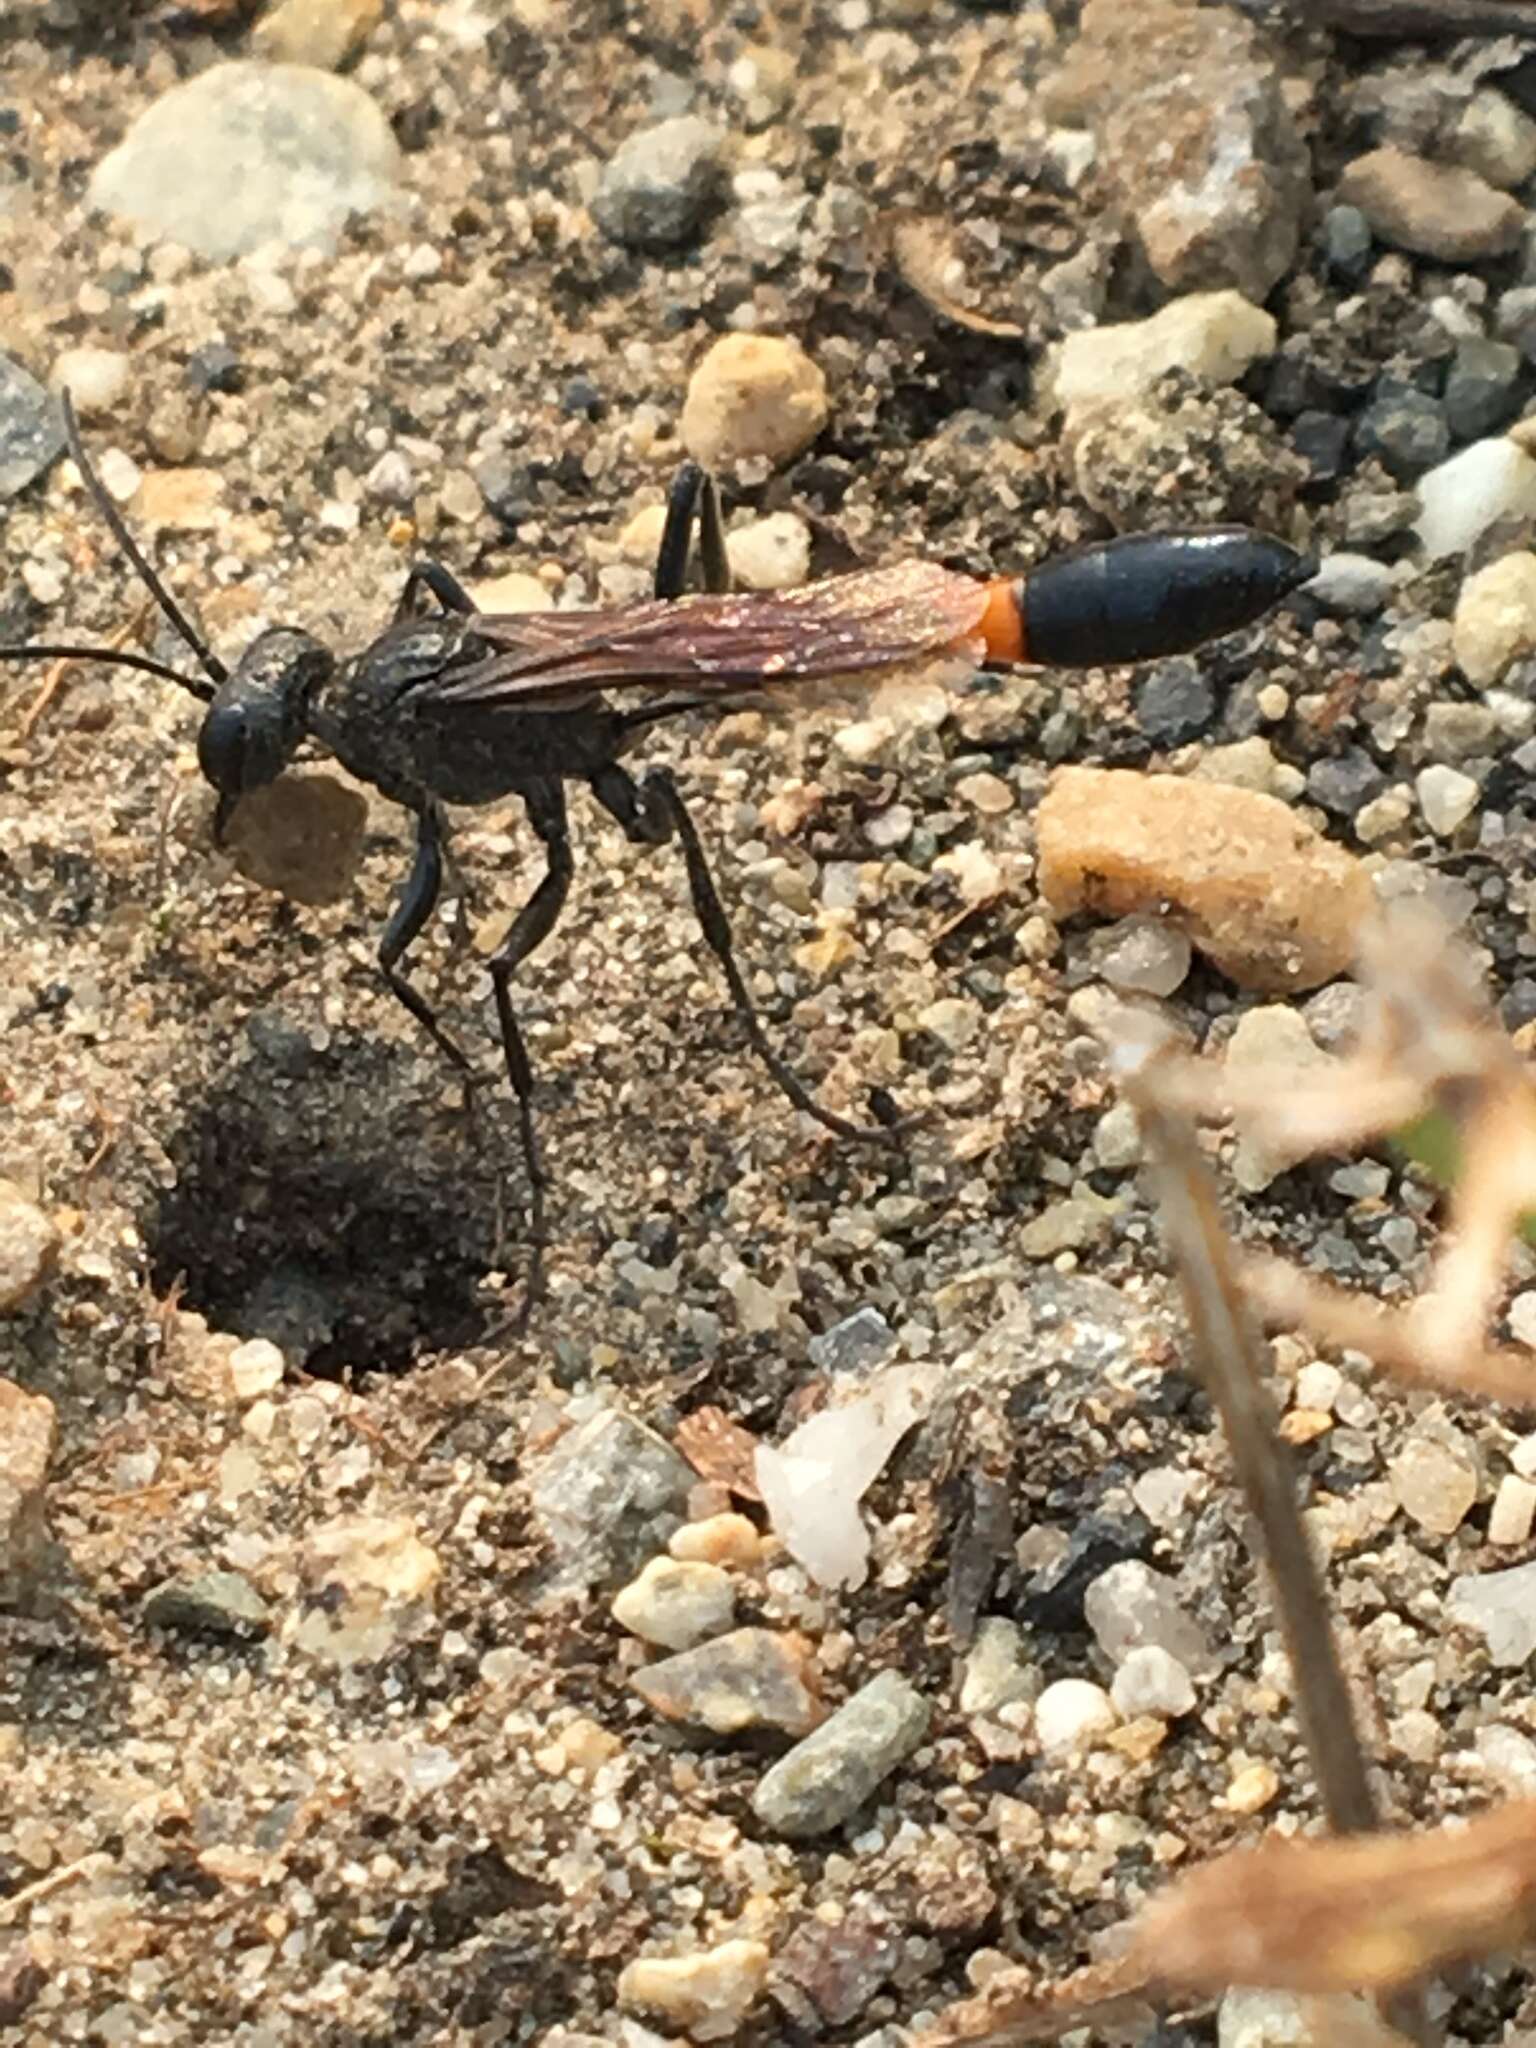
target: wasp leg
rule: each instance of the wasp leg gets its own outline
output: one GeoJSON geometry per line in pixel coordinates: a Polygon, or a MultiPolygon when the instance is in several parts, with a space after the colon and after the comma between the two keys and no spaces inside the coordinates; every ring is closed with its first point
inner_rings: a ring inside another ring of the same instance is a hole
{"type": "Polygon", "coordinates": [[[860,1126],[822,1107],[770,1043],[735,957],[729,922],[713,880],[699,836],[668,769],[652,767],[638,783],[618,764],[610,764],[592,778],[592,789],[599,802],[616,818],[632,843],[659,846],[677,837],[684,855],[694,911],[703,936],[722,967],[734,1006],[752,1045],[778,1087],[791,1103],[833,1134],[846,1140],[890,1142],[907,1126],[898,1123],[860,1126]]]}
{"type": "Polygon", "coordinates": [[[684,592],[694,524],[697,519],[705,588],[711,592],[729,592],[732,583],[726,554],[718,488],[712,476],[691,460],[681,466],[672,484],[654,575],[654,595],[659,599],[674,599],[684,592]]]}
{"type": "Polygon", "coordinates": [[[394,616],[395,623],[418,614],[423,591],[435,598],[444,612],[468,616],[474,613],[476,606],[466,589],[446,567],[434,561],[424,561],[410,567],[394,616]]]}
{"type": "Polygon", "coordinates": [[[530,1185],[531,1256],[526,1300],[531,1303],[541,1289],[543,1252],[546,1244],[545,1203],[548,1180],[533,1121],[533,1074],[524,1039],[512,1008],[510,979],[518,966],[547,938],[557,922],[566,899],[574,867],[563,787],[559,780],[531,784],[522,792],[530,821],[545,849],[547,864],[545,874],[488,961],[509,1082],[517,1101],[521,1144],[530,1185]]]}
{"type": "Polygon", "coordinates": [[[378,948],[378,966],[387,986],[472,1088],[477,1078],[470,1057],[442,1028],[431,1006],[400,969],[402,956],[423,930],[441,891],[443,860],[441,819],[435,808],[428,804],[417,814],[418,832],[415,862],[378,948]]]}

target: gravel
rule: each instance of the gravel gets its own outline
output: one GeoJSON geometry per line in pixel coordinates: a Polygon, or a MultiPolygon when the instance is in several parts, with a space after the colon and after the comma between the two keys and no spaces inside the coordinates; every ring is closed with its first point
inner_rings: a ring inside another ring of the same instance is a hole
{"type": "MultiPolygon", "coordinates": [[[[273,620],[353,651],[381,630],[416,559],[555,614],[645,595],[666,491],[687,446],[721,460],[734,553],[753,582],[925,556],[999,577],[1119,528],[1252,518],[1324,558],[1324,576],[1250,631],[1178,664],[1161,723],[1144,674],[1010,672],[952,691],[932,679],[671,721],[635,747],[686,792],[772,1040],[829,1106],[866,1123],[874,1089],[920,1119],[888,1145],[839,1146],[787,1107],[743,1038],[695,925],[677,848],[637,848],[576,792],[576,874],[561,924],[516,977],[550,1185],[549,1300],[520,1328],[527,1194],[499,1081],[464,1099],[376,975],[376,948],[411,862],[409,820],[320,761],[220,850],[196,767],[194,695],[122,670],[8,668],[0,685],[0,927],[6,946],[0,1176],[15,1191],[3,1332],[0,2025],[29,2040],[636,2043],[716,2025],[739,2046],[905,2039],[1004,1953],[1050,1985],[1105,1946],[1163,1871],[1320,1814],[1267,1604],[1205,1403],[1180,1372],[1181,1323],[1128,1119],[1091,1035],[1107,1001],[1137,1001],[1218,1059],[1244,1016],[1279,1009],[1331,1053],[1358,1018],[1348,907],[1384,887],[1446,902],[1515,1026],[1531,983],[1532,298],[1522,262],[1530,140],[1497,73],[1402,41],[1344,44],[1286,14],[1180,9],[1212,87],[1180,100],[1181,156],[1149,147],[1148,65],[1115,57],[1164,15],[1096,4],[1043,36],[1028,9],[851,9],[631,28],[614,15],[362,2],[307,14],[348,69],[261,87],[248,10],[31,8],[6,42],[7,162],[27,203],[0,214],[0,481],[7,517],[3,639],[138,640],[186,670],[64,460],[53,388],[77,382],[88,443],[137,534],[226,662],[273,620]],[[859,1504],[871,1552],[858,1590],[819,1589],[767,1527],[753,1462],[872,1367],[933,1370],[939,1394],[859,1504]],[[718,172],[679,241],[637,247],[598,219],[625,152],[679,120],[709,130],[718,172]],[[1198,1675],[1172,1643],[1101,1649],[1084,1607],[1128,1558],[1156,1576],[1217,1661],[1198,1675]],[[707,1569],[691,1670],[622,1627],[610,1604],[661,1560],[707,1569]],[[814,1833],[785,1836],[755,1809],[790,1747],[862,1700],[851,1744],[808,1776],[814,1833]],[[1339,140],[1481,182],[1356,188],[1339,140]],[[922,278],[887,260],[895,206],[939,240],[922,278]],[[1253,895],[1222,883],[1216,847],[1254,831],[1253,895]],[[1233,163],[1202,241],[1198,149],[1233,163]],[[1052,867],[1063,768],[1083,801],[1052,867]],[[119,149],[136,183],[95,204],[119,149]],[[1082,112],[1051,104],[1070,64],[1082,112]]],[[[1276,1340],[1293,1457],[1396,1809],[1426,1820],[1475,1810],[1528,1773],[1533,1442],[1470,1407],[1426,1423],[1426,1398],[1276,1340]]],[[[1392,1163],[1328,1158],[1234,1191],[1232,1135],[1210,1136],[1243,1242],[1400,1301],[1440,1246],[1431,1192],[1392,1163]]],[[[414,980],[489,1077],[500,1072],[482,962],[541,871],[521,806],[454,812],[450,893],[413,952],[414,980]]],[[[1504,1963],[1467,1974],[1446,2031],[1474,2043],[1536,2028],[1528,1979],[1504,1963]]]]}

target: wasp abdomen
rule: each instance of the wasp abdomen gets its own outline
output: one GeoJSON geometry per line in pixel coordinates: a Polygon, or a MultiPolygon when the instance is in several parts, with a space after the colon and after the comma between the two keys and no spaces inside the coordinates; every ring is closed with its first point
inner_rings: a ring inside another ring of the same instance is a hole
{"type": "Polygon", "coordinates": [[[1242,527],[1221,527],[1158,535],[1131,535],[1096,544],[1039,564],[1018,586],[1025,660],[1042,665],[1072,667],[1126,664],[1178,654],[1255,622],[1283,597],[1317,572],[1315,561],[1281,541],[1242,527]]]}

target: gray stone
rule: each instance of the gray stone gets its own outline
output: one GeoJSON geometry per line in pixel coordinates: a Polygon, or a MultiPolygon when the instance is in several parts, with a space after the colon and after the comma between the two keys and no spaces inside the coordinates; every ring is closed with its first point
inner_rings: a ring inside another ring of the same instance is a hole
{"type": "Polygon", "coordinates": [[[1450,450],[1450,431],[1441,402],[1416,389],[1392,386],[1382,392],[1362,413],[1356,425],[1356,446],[1365,454],[1378,456],[1396,479],[1404,481],[1416,478],[1444,461],[1450,450]]]}
{"type": "Polygon", "coordinates": [[[52,463],[64,446],[62,416],[57,402],[36,379],[8,358],[0,354],[0,500],[11,498],[21,491],[52,463]]]}
{"type": "Polygon", "coordinates": [[[236,1571],[217,1570],[164,1581],[146,1597],[143,1611],[145,1620],[156,1627],[188,1634],[240,1638],[266,1631],[270,1624],[269,1605],[243,1575],[236,1571]]]}
{"type": "Polygon", "coordinates": [[[760,1628],[741,1628],[646,1667],[633,1676],[631,1683],[653,1709],[666,1717],[725,1736],[763,1727],[798,1736],[814,1729],[824,1716],[803,1639],[760,1628]]]}
{"type": "Polygon", "coordinates": [[[865,1306],[808,1341],[807,1350],[810,1361],[821,1371],[829,1373],[866,1373],[887,1356],[894,1342],[894,1336],[884,1316],[873,1306],[865,1306]]]}
{"type": "Polygon", "coordinates": [[[1217,709],[1214,689],[1193,657],[1179,657],[1156,664],[1146,676],[1136,691],[1135,712],[1138,724],[1149,739],[1159,746],[1177,746],[1200,735],[1211,723],[1217,709]]]}
{"type": "Polygon", "coordinates": [[[722,183],[722,131],[700,117],[688,115],[662,122],[628,137],[604,168],[591,208],[595,221],[612,240],[640,249],[665,249],[686,242],[696,234],[722,183]]]}
{"type": "Polygon", "coordinates": [[[228,260],[270,243],[286,248],[331,248],[350,215],[374,211],[390,197],[398,178],[399,150],[388,122],[376,103],[355,83],[297,64],[221,63],[165,93],[136,120],[123,142],[98,165],[88,192],[92,206],[128,218],[153,237],[172,240],[213,260],[228,260]]]}
{"type": "Polygon", "coordinates": [[[1500,1668],[1522,1667],[1536,1650],[1536,1562],[1500,1571],[1459,1577],[1451,1582],[1445,1608],[1449,1618],[1474,1630],[1485,1638],[1491,1663],[1500,1668]]]}
{"type": "Polygon", "coordinates": [[[1315,577],[1305,586],[1307,595],[1330,611],[1355,616],[1369,616],[1381,611],[1392,594],[1395,580],[1391,568],[1370,556],[1345,550],[1338,550],[1325,556],[1315,577]]]}
{"type": "Polygon", "coordinates": [[[902,1675],[888,1670],[872,1680],[766,1773],[753,1796],[753,1812],[765,1826],[793,1840],[824,1834],[851,1818],[887,1777],[923,1740],[931,1717],[928,1703],[902,1675]]]}
{"type": "Polygon", "coordinates": [[[529,1489],[535,1514],[555,1553],[550,1591],[561,1593],[627,1580],[649,1558],[655,1555],[685,1518],[687,1497],[696,1477],[692,1467],[659,1436],[619,1410],[606,1409],[570,1430],[532,1470],[529,1489]]]}
{"type": "Polygon", "coordinates": [[[1445,421],[1455,442],[1469,442],[1494,433],[1510,420],[1519,404],[1520,351],[1510,343],[1473,336],[1460,342],[1445,387],[1443,401],[1445,421]]]}

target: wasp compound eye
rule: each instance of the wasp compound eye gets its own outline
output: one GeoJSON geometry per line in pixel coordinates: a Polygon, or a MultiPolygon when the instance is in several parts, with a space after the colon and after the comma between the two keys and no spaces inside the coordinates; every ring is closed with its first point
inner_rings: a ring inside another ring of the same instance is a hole
{"type": "Polygon", "coordinates": [[[205,778],[223,796],[231,798],[270,783],[281,773],[304,737],[310,697],[334,670],[333,658],[313,637],[292,629],[273,629],[253,642],[233,675],[217,690],[202,724],[198,744],[199,763],[205,778]]]}

